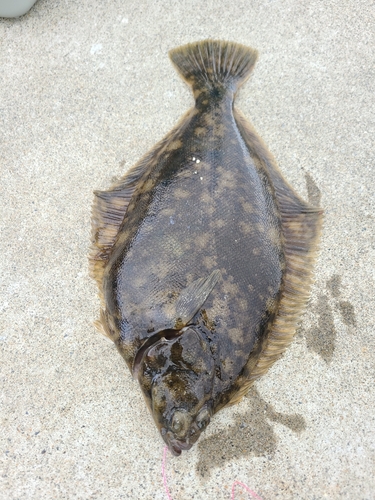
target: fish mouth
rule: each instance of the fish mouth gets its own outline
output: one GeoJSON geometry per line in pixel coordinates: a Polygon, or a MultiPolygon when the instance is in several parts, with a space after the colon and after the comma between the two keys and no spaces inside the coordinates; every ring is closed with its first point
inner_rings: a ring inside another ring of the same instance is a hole
{"type": "Polygon", "coordinates": [[[174,436],[172,432],[168,431],[166,434],[162,432],[162,436],[168,447],[171,453],[175,456],[180,456],[182,451],[190,450],[193,446],[198,440],[200,436],[201,432],[195,427],[195,432],[180,439],[174,436]]]}
{"type": "Polygon", "coordinates": [[[171,440],[168,445],[168,447],[171,453],[175,456],[180,456],[183,449],[184,450],[190,450],[193,445],[193,443],[188,443],[183,441],[177,440],[171,440]]]}

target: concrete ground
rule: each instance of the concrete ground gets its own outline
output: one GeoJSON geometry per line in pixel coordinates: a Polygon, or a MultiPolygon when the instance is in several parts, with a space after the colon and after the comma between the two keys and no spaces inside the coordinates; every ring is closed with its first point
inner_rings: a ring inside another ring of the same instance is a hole
{"type": "MultiPolygon", "coordinates": [[[[257,48],[261,56],[252,77],[238,96],[237,105],[250,118],[277,159],[284,174],[302,195],[325,208],[325,226],[312,297],[295,341],[284,357],[239,405],[218,413],[197,447],[177,459],[167,455],[166,478],[172,500],[207,499],[229,500],[234,479],[246,484],[264,499],[375,499],[374,330],[375,249],[374,244],[375,183],[374,152],[375,120],[374,5],[371,1],[305,0],[203,1],[39,0],[24,18],[0,20],[0,96],[1,354],[1,499],[168,499],[161,473],[163,445],[138,389],[113,345],[93,329],[99,306],[95,285],[88,276],[87,255],[90,237],[90,214],[93,190],[108,187],[114,177],[121,175],[172,127],[193,101],[191,93],[178,76],[166,56],[169,49],[188,42],[210,37],[237,41],[257,48]]],[[[244,488],[236,488],[235,500],[251,498],[244,488]]]]}

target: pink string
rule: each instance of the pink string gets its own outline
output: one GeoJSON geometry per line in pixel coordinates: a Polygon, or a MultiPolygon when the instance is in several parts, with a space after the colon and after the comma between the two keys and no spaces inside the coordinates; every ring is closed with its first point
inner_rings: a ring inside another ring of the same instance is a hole
{"type": "Polygon", "coordinates": [[[263,500],[258,495],[242,482],[235,480],[232,486],[231,496],[231,500],[235,500],[235,489],[236,485],[238,485],[242,487],[256,499],[261,500],[263,500]]]}
{"type": "MultiPolygon", "coordinates": [[[[173,500],[170,493],[167,482],[166,473],[166,460],[168,448],[169,447],[165,446],[163,454],[162,467],[162,472],[163,482],[166,494],[168,498],[168,500],[173,500]]],[[[263,499],[259,496],[247,486],[243,483],[237,480],[233,482],[231,493],[231,500],[235,500],[235,487],[238,485],[245,489],[251,496],[257,500],[261,500],[263,499]]]]}
{"type": "Polygon", "coordinates": [[[169,447],[165,446],[163,454],[162,467],[162,473],[164,486],[166,494],[167,494],[168,500],[173,500],[170,494],[169,489],[167,484],[166,473],[166,459],[168,448],[169,447]]]}

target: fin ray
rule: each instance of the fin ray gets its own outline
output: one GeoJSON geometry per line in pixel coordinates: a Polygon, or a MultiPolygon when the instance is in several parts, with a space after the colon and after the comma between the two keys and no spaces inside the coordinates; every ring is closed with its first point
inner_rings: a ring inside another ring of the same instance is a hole
{"type": "Polygon", "coordinates": [[[182,76],[195,90],[204,87],[211,87],[217,84],[222,84],[229,87],[232,84],[234,91],[248,79],[257,59],[258,52],[255,50],[240,44],[231,42],[210,39],[202,41],[188,44],[170,51],[169,55],[172,62],[182,76]]]}
{"type": "Polygon", "coordinates": [[[198,279],[192,283],[182,291],[176,302],[175,307],[176,315],[177,315],[175,328],[178,329],[185,326],[193,317],[203,305],[221,277],[221,273],[219,270],[215,270],[207,277],[198,279]]]}

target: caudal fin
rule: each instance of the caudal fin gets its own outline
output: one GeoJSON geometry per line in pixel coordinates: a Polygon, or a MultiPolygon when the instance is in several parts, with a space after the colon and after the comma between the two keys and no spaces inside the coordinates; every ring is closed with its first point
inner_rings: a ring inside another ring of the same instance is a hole
{"type": "Polygon", "coordinates": [[[258,52],[253,49],[237,43],[213,40],[205,40],[199,42],[188,44],[170,51],[169,54],[171,60],[184,79],[195,89],[200,89],[206,87],[211,88],[218,84],[230,87],[234,91],[248,79],[258,57],[258,52]]]}

